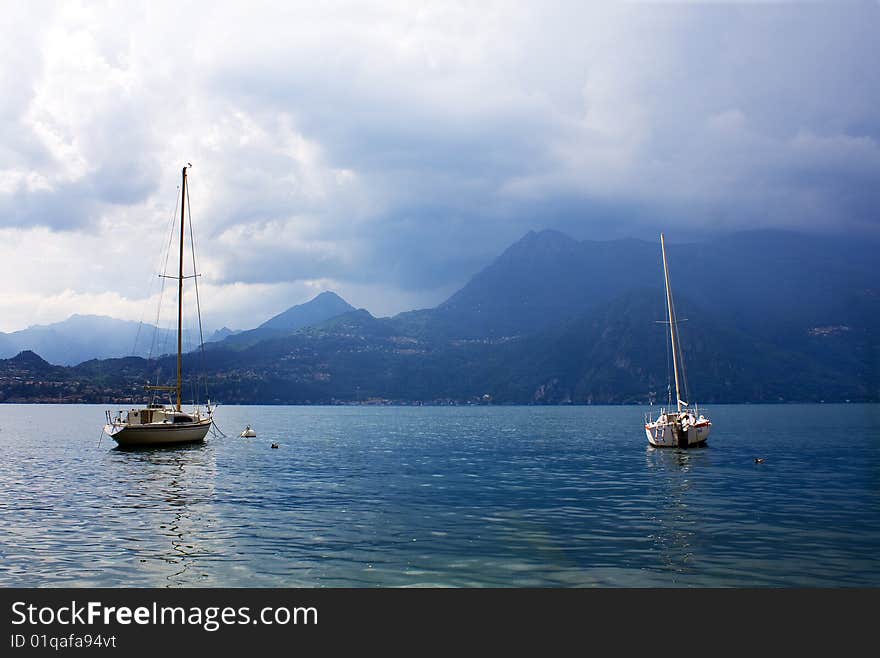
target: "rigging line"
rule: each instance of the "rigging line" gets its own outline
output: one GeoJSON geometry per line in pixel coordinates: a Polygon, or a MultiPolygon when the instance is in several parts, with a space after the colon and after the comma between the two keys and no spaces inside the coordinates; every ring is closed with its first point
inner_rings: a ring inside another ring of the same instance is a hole
{"type": "Polygon", "coordinates": [[[212,424],[212,431],[215,430],[219,433],[221,437],[225,438],[229,438],[228,437],[222,430],[219,426],[215,420],[212,424]]]}
{"type": "MultiPolygon", "coordinates": [[[[675,337],[679,363],[680,367],[681,380],[684,390],[685,400],[690,405],[690,397],[685,365],[684,356],[681,347],[680,332],[676,331],[675,337]]],[[[677,315],[675,311],[674,299],[672,302],[672,308],[673,314],[677,315]]]]}
{"type": "MultiPolygon", "coordinates": [[[[672,325],[673,319],[670,315],[670,309],[668,304],[663,304],[665,317],[668,328],[665,333],[665,340],[664,342],[666,357],[667,391],[667,408],[671,408],[672,404],[672,372],[670,355],[672,351],[672,333],[673,327],[672,325]]],[[[666,264],[664,260],[662,264],[664,269],[664,277],[666,277],[666,264]]]]}
{"type": "Polygon", "coordinates": [[[680,332],[676,332],[676,339],[678,343],[678,352],[680,356],[681,369],[682,381],[687,403],[691,403],[686,367],[684,358],[684,354],[681,347],[681,337],[680,332]]]}
{"type": "MultiPolygon", "coordinates": [[[[666,368],[667,380],[667,406],[671,408],[671,391],[672,387],[670,362],[671,342],[671,331],[667,329],[665,339],[666,368]]],[[[667,321],[671,322],[669,319],[668,306],[666,309],[667,321]]]]}
{"type": "MultiPolygon", "coordinates": [[[[136,356],[139,338],[143,325],[143,321],[147,311],[146,308],[146,303],[142,307],[142,311],[137,330],[132,351],[132,356],[136,356]]],[[[178,201],[177,195],[175,195],[175,202],[174,209],[171,214],[170,222],[173,224],[176,213],[178,201]]],[[[147,300],[152,296],[155,283],[151,277],[149,286],[147,300]]],[[[161,251],[156,263],[156,270],[160,266],[161,262],[161,251]]]]}
{"type": "Polygon", "coordinates": [[[689,405],[692,403],[689,388],[689,384],[688,380],[686,367],[684,362],[683,353],[680,344],[681,344],[680,333],[677,333],[677,337],[679,341],[679,352],[682,356],[681,362],[682,370],[682,376],[684,387],[685,394],[689,405]]]}
{"type": "MultiPolygon", "coordinates": [[[[161,284],[159,294],[159,298],[157,306],[154,336],[152,341],[148,358],[152,359],[155,350],[158,346],[158,335],[161,330],[160,318],[162,303],[164,296],[165,282],[165,278],[161,277],[161,284]]],[[[176,225],[176,216],[178,208],[178,195],[176,195],[175,207],[170,224],[168,246],[166,250],[164,261],[162,268],[162,275],[167,274],[167,268],[174,237],[174,229],[176,225]]],[[[165,342],[167,342],[167,335],[166,338],[165,342]]]]}
{"type": "MultiPolygon", "coordinates": [[[[156,306],[156,320],[155,329],[153,332],[153,342],[150,348],[150,359],[155,354],[154,350],[159,347],[158,343],[160,334],[162,327],[161,322],[162,302],[165,297],[165,279],[164,275],[168,270],[168,260],[171,254],[171,249],[174,243],[174,228],[177,224],[177,210],[179,201],[176,194],[175,196],[174,211],[171,215],[171,219],[168,229],[168,245],[165,250],[165,261],[163,265],[160,258],[160,263],[162,266],[162,274],[158,275],[162,278],[162,284],[159,290],[159,302],[156,306]]],[[[162,348],[163,350],[168,339],[167,334],[161,334],[164,338],[162,348]]]]}
{"type": "MultiPolygon", "coordinates": [[[[189,228],[194,280],[194,285],[196,296],[199,333],[200,363],[200,367],[203,373],[205,373],[204,343],[203,331],[200,308],[200,303],[198,283],[198,272],[194,245],[193,218],[191,208],[189,191],[187,188],[186,199],[187,209],[190,217],[189,228]]],[[[204,374],[206,399],[208,398],[207,374],[204,374]]]]}
{"type": "MultiPolygon", "coordinates": [[[[169,226],[169,236],[163,264],[160,254],[160,264],[162,265],[161,283],[158,300],[153,338],[148,359],[152,360],[155,356],[156,362],[156,375],[155,384],[159,385],[162,371],[161,356],[167,353],[167,344],[172,332],[169,318],[169,324],[168,328],[163,328],[161,318],[162,303],[164,299],[164,292],[167,277],[163,276],[167,271],[170,254],[174,244],[174,236],[177,219],[177,212],[180,202],[179,195],[176,195],[176,202],[169,226]]],[[[162,396],[154,391],[151,396],[151,401],[154,402],[162,396]]]]}

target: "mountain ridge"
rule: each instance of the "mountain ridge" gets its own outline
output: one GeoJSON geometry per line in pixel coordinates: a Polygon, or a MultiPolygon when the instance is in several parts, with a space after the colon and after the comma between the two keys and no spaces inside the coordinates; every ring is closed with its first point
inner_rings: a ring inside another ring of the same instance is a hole
{"type": "MultiPolygon", "coordinates": [[[[354,309],[301,329],[255,330],[214,343],[206,350],[205,367],[217,399],[232,403],[325,403],[390,400],[408,403],[438,401],[555,404],[641,403],[665,399],[665,342],[662,324],[665,300],[659,245],[638,240],[580,241],[553,231],[526,234],[439,306],[377,319],[364,309],[354,309]]],[[[841,243],[836,246],[811,238],[755,234],[726,241],[668,244],[672,285],[679,317],[690,319],[682,327],[682,340],[696,402],[751,402],[880,400],[880,366],[878,265],[869,257],[870,246],[841,243]]],[[[23,371],[31,366],[34,383],[43,374],[72,401],[138,399],[143,380],[155,378],[155,370],[174,371],[173,359],[166,357],[153,362],[135,358],[88,362],[74,368],[51,370],[38,363],[0,361],[0,395],[7,400],[36,400],[42,394],[23,382],[23,371]]],[[[185,372],[194,372],[199,364],[198,354],[185,355],[185,372]]]]}

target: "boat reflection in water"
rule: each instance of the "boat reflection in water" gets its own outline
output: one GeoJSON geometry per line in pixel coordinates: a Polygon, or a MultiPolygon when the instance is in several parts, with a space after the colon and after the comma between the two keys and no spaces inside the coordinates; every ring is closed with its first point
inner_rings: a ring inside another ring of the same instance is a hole
{"type": "Polygon", "coordinates": [[[142,531],[131,537],[130,551],[136,554],[136,569],[148,571],[153,576],[163,575],[168,587],[200,584],[209,585],[207,573],[199,573],[198,566],[203,558],[216,554],[219,550],[211,536],[217,524],[214,508],[216,470],[215,455],[209,444],[193,444],[188,446],[137,448],[119,446],[111,451],[111,458],[122,461],[113,470],[119,474],[119,485],[125,487],[124,501],[131,503],[120,511],[136,516],[142,531]]]}
{"type": "Polygon", "coordinates": [[[653,476],[649,478],[649,497],[659,502],[651,513],[651,525],[657,529],[650,537],[654,546],[654,555],[664,573],[676,573],[691,577],[695,575],[693,566],[703,526],[695,501],[700,494],[700,480],[694,477],[696,469],[710,466],[711,450],[659,449],[649,445],[646,449],[646,465],[649,472],[653,472],[653,476]]]}

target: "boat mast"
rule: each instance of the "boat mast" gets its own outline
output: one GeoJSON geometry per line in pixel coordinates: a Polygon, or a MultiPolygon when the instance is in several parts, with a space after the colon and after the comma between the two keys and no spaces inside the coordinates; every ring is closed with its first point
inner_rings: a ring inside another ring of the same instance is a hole
{"type": "Polygon", "coordinates": [[[661,246],[663,261],[668,313],[670,328],[670,334],[672,346],[672,356],[674,375],[676,394],[677,410],[681,413],[681,401],[679,389],[679,379],[677,349],[676,322],[674,314],[669,277],[664,235],[661,232],[661,246]]]}
{"type": "Polygon", "coordinates": [[[182,372],[182,307],[184,272],[183,274],[184,260],[184,227],[186,196],[187,166],[184,166],[182,170],[181,214],[180,227],[179,277],[178,312],[177,355],[176,409],[176,411],[181,412],[182,372]]]}

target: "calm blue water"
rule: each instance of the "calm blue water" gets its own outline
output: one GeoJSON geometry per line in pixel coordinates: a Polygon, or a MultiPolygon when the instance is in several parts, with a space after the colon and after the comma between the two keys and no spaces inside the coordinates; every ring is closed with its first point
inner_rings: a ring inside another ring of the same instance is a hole
{"type": "Polygon", "coordinates": [[[709,447],[687,451],[650,449],[642,431],[643,407],[220,407],[216,420],[230,436],[188,449],[121,451],[106,437],[98,443],[103,407],[0,404],[0,586],[308,586],[880,586],[880,405],[720,406],[709,409],[715,425],[709,447]],[[257,439],[236,438],[248,422],[259,432],[257,439]]]}

